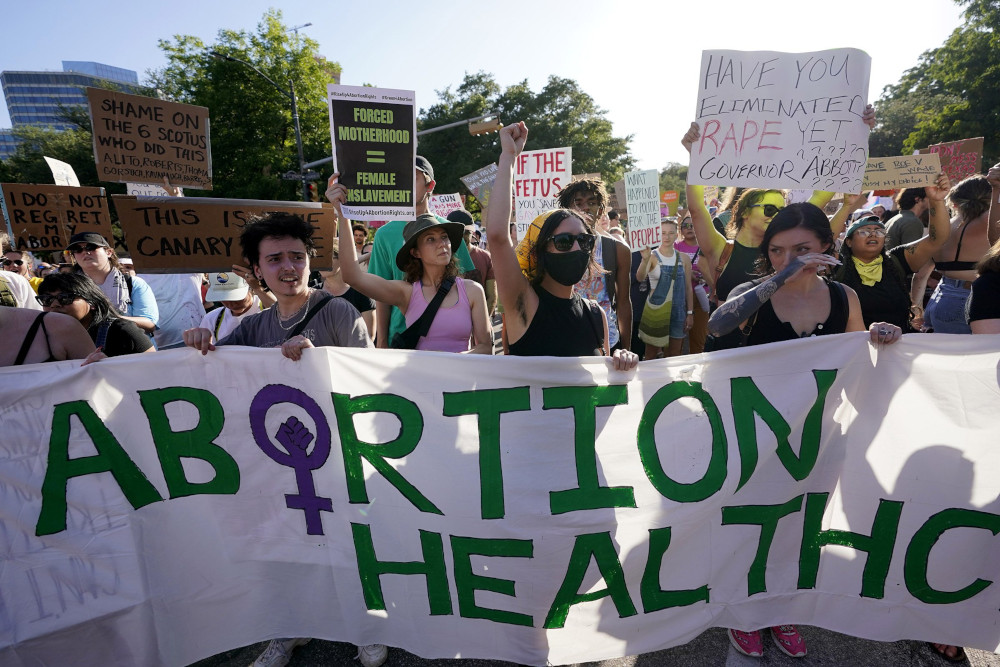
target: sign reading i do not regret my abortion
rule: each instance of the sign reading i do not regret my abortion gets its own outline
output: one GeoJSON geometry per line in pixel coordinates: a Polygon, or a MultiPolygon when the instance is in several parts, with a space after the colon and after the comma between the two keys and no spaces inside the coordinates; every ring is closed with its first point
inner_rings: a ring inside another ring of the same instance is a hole
{"type": "Polygon", "coordinates": [[[692,147],[688,181],[692,184],[860,192],[868,154],[868,128],[861,119],[867,104],[871,58],[858,49],[838,49],[808,53],[750,52],[719,50],[703,51],[695,119],[700,127],[700,137],[692,147]]]}
{"type": "Polygon", "coordinates": [[[334,171],[340,173],[339,182],[347,187],[347,200],[342,210],[349,219],[362,221],[402,219],[415,220],[415,145],[416,123],[414,108],[415,96],[413,91],[396,90],[330,84],[328,92],[334,171]]]}

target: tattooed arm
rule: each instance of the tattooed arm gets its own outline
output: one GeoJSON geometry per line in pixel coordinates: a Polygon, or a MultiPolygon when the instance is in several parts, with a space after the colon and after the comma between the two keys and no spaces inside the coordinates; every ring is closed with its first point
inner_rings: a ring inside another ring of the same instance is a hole
{"type": "Polygon", "coordinates": [[[787,281],[805,273],[815,273],[820,267],[837,265],[841,263],[832,256],[820,253],[810,253],[795,258],[783,269],[760,284],[749,282],[738,286],[731,291],[728,300],[716,310],[709,319],[708,330],[711,335],[720,336],[730,333],[746,321],[769,300],[787,281]]]}

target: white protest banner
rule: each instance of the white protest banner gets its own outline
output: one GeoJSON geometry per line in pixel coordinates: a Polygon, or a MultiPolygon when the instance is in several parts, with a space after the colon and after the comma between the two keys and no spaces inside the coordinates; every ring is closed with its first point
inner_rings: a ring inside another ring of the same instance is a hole
{"type": "Polygon", "coordinates": [[[628,242],[631,249],[651,248],[659,246],[661,239],[660,215],[659,175],[657,169],[629,172],[624,176],[628,226],[628,242]]]}
{"type": "Polygon", "coordinates": [[[939,156],[933,152],[928,154],[877,158],[868,158],[866,165],[862,190],[866,191],[874,190],[899,189],[909,187],[921,187],[934,184],[941,169],[939,156]]]}
{"type": "Polygon", "coordinates": [[[461,197],[457,192],[450,194],[432,195],[429,199],[428,204],[430,211],[436,215],[446,218],[449,213],[455,210],[463,209],[464,207],[461,197]]]}
{"type": "Polygon", "coordinates": [[[53,175],[55,185],[75,187],[80,187],[80,183],[73,167],[67,163],[47,156],[43,156],[53,175]]]}
{"type": "Polygon", "coordinates": [[[801,623],[877,640],[919,639],[994,650],[1000,642],[996,556],[1000,530],[998,342],[992,336],[915,335],[876,351],[862,332],[644,363],[630,373],[611,370],[606,359],[501,358],[394,350],[310,349],[295,363],[273,350],[222,348],[205,356],[190,348],[112,359],[80,368],[78,360],[0,369],[0,537],[5,561],[0,571],[0,665],[183,665],[270,637],[309,637],[397,646],[427,658],[493,658],[531,665],[576,663],[641,654],[685,642],[710,627],[764,628],[780,623],[801,623]]]}
{"type": "Polygon", "coordinates": [[[531,221],[546,210],[558,208],[557,192],[571,182],[572,170],[572,147],[523,151],[517,158],[513,186],[513,194],[518,235],[520,239],[531,221]]]}
{"type": "Polygon", "coordinates": [[[768,188],[810,189],[859,192],[868,153],[868,128],[861,119],[867,103],[871,58],[858,49],[840,49],[808,53],[748,52],[721,50],[703,51],[696,114],[702,136],[692,147],[688,183],[768,188]]]}
{"type": "MultiPolygon", "coordinates": [[[[126,183],[126,194],[132,196],[157,197],[164,197],[171,196],[163,186],[152,184],[148,184],[126,183]]],[[[183,188],[177,188],[179,192],[179,196],[183,196],[183,188]]]]}
{"type": "Polygon", "coordinates": [[[358,221],[387,220],[415,220],[415,144],[416,130],[415,95],[413,91],[329,84],[328,93],[334,172],[340,172],[339,182],[347,187],[347,202],[342,208],[347,218],[358,221]]]}

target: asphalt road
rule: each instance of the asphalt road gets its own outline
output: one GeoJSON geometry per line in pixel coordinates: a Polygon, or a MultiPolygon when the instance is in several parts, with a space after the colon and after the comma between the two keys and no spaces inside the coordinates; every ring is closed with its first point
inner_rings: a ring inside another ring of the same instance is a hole
{"type": "MultiPolygon", "coordinates": [[[[765,639],[765,655],[762,659],[747,658],[732,649],[723,629],[710,629],[688,644],[658,652],[595,662],[577,663],[582,667],[697,667],[708,665],[723,665],[727,667],[804,667],[813,665],[941,667],[953,664],[981,667],[1000,667],[1000,655],[967,648],[968,661],[951,663],[935,655],[925,643],[916,641],[878,642],[855,638],[815,627],[798,626],[809,647],[809,655],[799,659],[787,657],[769,639],[765,639]]],[[[337,666],[361,665],[355,659],[356,647],[345,643],[315,640],[295,650],[289,667],[337,666]]],[[[512,667],[513,663],[492,660],[446,659],[426,660],[397,648],[390,648],[385,667],[512,667]]],[[[190,667],[247,667],[267,645],[263,643],[230,651],[196,663],[190,667]]]]}

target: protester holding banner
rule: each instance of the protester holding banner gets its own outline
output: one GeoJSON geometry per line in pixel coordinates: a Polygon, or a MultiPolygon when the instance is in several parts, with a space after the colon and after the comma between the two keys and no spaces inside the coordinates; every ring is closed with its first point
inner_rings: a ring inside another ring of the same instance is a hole
{"type": "MultiPolygon", "coordinates": [[[[593,255],[596,236],[590,221],[569,210],[559,209],[541,214],[530,224],[516,250],[506,228],[511,214],[511,194],[515,160],[524,148],[528,132],[524,123],[520,122],[500,129],[501,153],[486,226],[500,301],[504,308],[510,354],[518,356],[591,356],[607,354],[607,321],[603,310],[593,303],[583,301],[573,290],[589,267],[596,270],[593,255]]],[[[638,363],[637,354],[618,348],[611,356],[616,370],[628,370],[638,363]]]]}
{"type": "Polygon", "coordinates": [[[681,355],[684,337],[693,324],[693,308],[692,265],[689,256],[675,249],[674,242],[677,237],[677,220],[672,217],[664,217],[661,223],[661,243],[657,249],[644,248],[640,250],[643,260],[636,271],[636,280],[642,281],[649,277],[650,292],[638,326],[640,339],[645,343],[644,360],[681,355]]]}
{"type": "MultiPolygon", "coordinates": [[[[928,206],[930,224],[928,234],[917,240],[887,251],[885,247],[886,227],[876,215],[867,215],[856,220],[849,226],[841,252],[843,263],[833,273],[834,279],[850,287],[857,293],[861,306],[863,320],[866,326],[879,321],[890,322],[906,332],[911,330],[910,321],[922,319],[922,303],[911,303],[910,287],[912,277],[949,238],[949,222],[944,199],[951,185],[947,175],[943,173],[937,177],[936,185],[923,188],[928,206]]],[[[848,214],[867,200],[867,196],[863,193],[855,197],[834,216],[834,226],[846,219],[848,214]]]]}
{"type": "Polygon", "coordinates": [[[159,313],[154,294],[145,281],[127,274],[122,271],[116,254],[104,237],[94,232],[75,233],[70,239],[66,250],[73,255],[78,270],[86,275],[101,289],[118,312],[137,326],[147,335],[152,337],[159,317],[159,313]]]}
{"type": "Polygon", "coordinates": [[[478,283],[460,278],[455,251],[463,245],[464,225],[441,219],[430,213],[424,213],[405,225],[403,232],[404,241],[395,258],[396,267],[405,273],[405,280],[388,280],[361,270],[349,228],[340,208],[347,198],[347,188],[336,182],[338,174],[334,174],[330,179],[326,196],[334,205],[342,222],[339,226],[339,248],[347,250],[339,258],[344,281],[366,296],[399,309],[404,314],[407,327],[402,337],[389,342],[392,347],[411,347],[397,342],[411,338],[410,333],[420,328],[418,321],[427,309],[434,308],[431,322],[422,335],[411,337],[416,340],[415,349],[434,351],[486,354],[492,354],[493,343],[484,290],[478,283]]]}
{"type": "Polygon", "coordinates": [[[976,278],[976,265],[990,249],[987,231],[992,188],[985,176],[970,176],[954,186],[948,196],[950,203],[958,212],[958,216],[952,223],[950,236],[933,256],[935,268],[942,276],[927,305],[924,324],[935,333],[971,333],[965,314],[965,305],[969,297],[972,283],[976,278]]]}
{"type": "Polygon", "coordinates": [[[38,301],[46,312],[55,312],[68,315],[79,321],[87,330],[97,349],[91,356],[92,362],[101,358],[156,351],[150,340],[133,322],[121,317],[105,295],[90,278],[81,273],[57,273],[46,277],[39,286],[38,301]]]}

